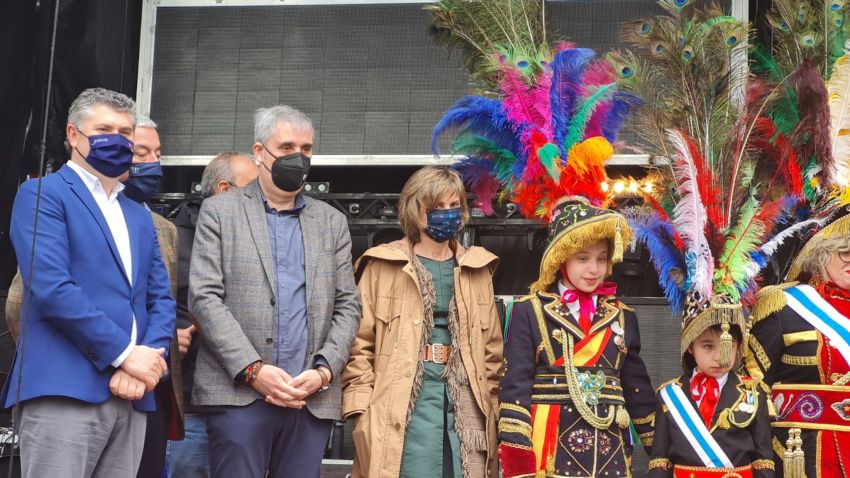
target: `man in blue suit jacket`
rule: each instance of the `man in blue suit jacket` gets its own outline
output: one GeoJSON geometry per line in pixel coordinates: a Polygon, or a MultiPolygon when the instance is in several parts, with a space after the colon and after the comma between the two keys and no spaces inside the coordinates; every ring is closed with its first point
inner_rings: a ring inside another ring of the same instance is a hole
{"type": "Polygon", "coordinates": [[[153,389],[166,369],[164,358],[173,334],[176,309],[169,290],[169,279],[161,259],[152,218],[142,205],[119,194],[123,187],[118,180],[130,168],[134,122],[133,101],[121,94],[100,88],[85,90],[70,107],[66,136],[72,149],[70,163],[40,181],[32,180],[22,184],[13,206],[11,236],[22,275],[25,299],[21,315],[21,331],[12,371],[2,393],[5,407],[20,405],[20,442],[24,477],[135,477],[142,451],[147,413],[154,410],[153,389]]]}

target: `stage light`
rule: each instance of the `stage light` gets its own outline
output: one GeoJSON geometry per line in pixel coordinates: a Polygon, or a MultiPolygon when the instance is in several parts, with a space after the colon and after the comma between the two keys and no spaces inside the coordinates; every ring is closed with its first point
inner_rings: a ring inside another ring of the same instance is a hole
{"type": "Polygon", "coordinates": [[[645,181],[643,185],[643,192],[648,193],[652,193],[653,191],[653,185],[651,181],[645,181]]]}
{"type": "Polygon", "coordinates": [[[638,183],[635,181],[631,181],[629,185],[629,188],[630,192],[635,193],[637,193],[639,189],[638,183]]]}
{"type": "Polygon", "coordinates": [[[623,181],[616,181],[614,184],[613,189],[616,194],[619,194],[623,192],[625,188],[625,185],[623,181]]]}
{"type": "Polygon", "coordinates": [[[606,182],[602,182],[600,185],[602,191],[607,193],[609,190],[609,184],[606,182]]]}

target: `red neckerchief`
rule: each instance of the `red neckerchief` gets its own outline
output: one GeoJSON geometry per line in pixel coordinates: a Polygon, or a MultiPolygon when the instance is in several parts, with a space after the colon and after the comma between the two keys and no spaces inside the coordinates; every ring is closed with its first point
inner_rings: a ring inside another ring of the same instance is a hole
{"type": "MultiPolygon", "coordinates": [[[[602,282],[595,290],[590,293],[586,293],[574,288],[568,288],[562,295],[560,299],[562,303],[567,304],[578,301],[580,314],[579,321],[579,325],[585,334],[589,333],[593,316],[596,312],[596,305],[592,295],[603,296],[615,295],[617,287],[615,283],[611,282],[602,282]]],[[[562,275],[567,284],[573,287],[566,274],[562,266],[562,275]]]]}
{"type": "Polygon", "coordinates": [[[698,372],[690,381],[690,389],[691,395],[694,401],[699,403],[699,411],[706,426],[710,430],[712,420],[720,395],[719,383],[716,378],[709,376],[702,372],[698,372]]]}

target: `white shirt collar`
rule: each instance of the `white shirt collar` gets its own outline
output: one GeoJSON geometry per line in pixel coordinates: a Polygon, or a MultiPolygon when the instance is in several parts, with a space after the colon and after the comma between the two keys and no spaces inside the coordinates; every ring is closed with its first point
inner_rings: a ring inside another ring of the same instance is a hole
{"type": "MultiPolygon", "coordinates": [[[[105,190],[99,178],[75,162],[69,160],[66,164],[80,177],[84,184],[91,193],[93,193],[97,190],[105,194],[105,190]]],[[[110,201],[115,199],[120,192],[125,188],[124,184],[118,181],[112,191],[112,195],[108,198],[110,201]]]]}
{"type": "MultiPolygon", "coordinates": [[[[577,322],[580,318],[580,305],[578,301],[577,301],[566,304],[570,313],[577,322]]],[[[569,289],[560,279],[557,283],[558,285],[559,297],[563,296],[564,292],[569,289]]],[[[598,296],[597,294],[593,294],[591,298],[596,305],[598,296]]]]}

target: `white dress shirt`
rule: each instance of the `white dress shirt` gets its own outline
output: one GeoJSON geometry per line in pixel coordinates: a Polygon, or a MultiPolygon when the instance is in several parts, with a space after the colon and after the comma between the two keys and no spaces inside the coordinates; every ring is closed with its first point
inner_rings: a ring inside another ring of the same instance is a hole
{"type": "MultiPolygon", "coordinates": [[[[81,179],[94,198],[108,225],[131,287],[133,278],[131,248],[129,234],[122,208],[118,200],[118,194],[125,188],[121,182],[117,183],[108,197],[102,185],[97,177],[72,160],[66,163],[81,179]]],[[[130,353],[137,340],[137,332],[135,316],[133,316],[131,339],[127,347],[111,364],[116,368],[120,366],[130,353]]]]}
{"type": "MultiPolygon", "coordinates": [[[[580,305],[579,301],[575,301],[567,304],[568,309],[570,313],[576,322],[580,324],[580,305]]],[[[572,288],[568,287],[559,280],[558,285],[559,295],[562,296],[565,291],[572,288]]],[[[592,297],[593,304],[596,306],[598,297],[597,294],[593,294],[592,297]]],[[[590,318],[593,320],[593,317],[590,318]]]]}

